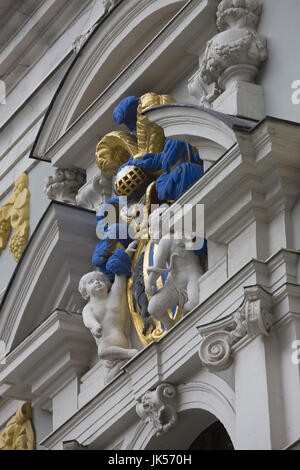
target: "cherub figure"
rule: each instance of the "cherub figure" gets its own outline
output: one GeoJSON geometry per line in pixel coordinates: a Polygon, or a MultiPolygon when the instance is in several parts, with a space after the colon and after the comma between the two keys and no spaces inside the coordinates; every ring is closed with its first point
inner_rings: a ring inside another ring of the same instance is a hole
{"type": "Polygon", "coordinates": [[[154,266],[148,268],[149,277],[146,286],[146,293],[152,297],[149,303],[148,308],[149,313],[161,321],[167,330],[173,326],[174,322],[168,314],[168,310],[177,305],[183,308],[183,315],[191,311],[199,302],[199,277],[205,272],[200,263],[199,258],[195,253],[192,248],[195,241],[194,235],[183,235],[175,233],[173,236],[167,235],[160,240],[157,251],[154,258],[154,266]],[[163,287],[156,293],[156,282],[162,273],[168,273],[167,279],[163,287]],[[165,268],[166,262],[168,267],[165,268]]]}
{"type": "Polygon", "coordinates": [[[132,358],[138,351],[130,348],[130,340],[127,333],[129,316],[126,298],[126,288],[127,280],[125,275],[116,275],[112,285],[105,274],[95,271],[87,274],[82,277],[79,284],[79,290],[83,298],[89,301],[82,311],[83,320],[84,324],[91,332],[95,339],[98,349],[98,356],[102,359],[106,361],[107,374],[105,379],[106,383],[117,374],[122,364],[132,358]]]}

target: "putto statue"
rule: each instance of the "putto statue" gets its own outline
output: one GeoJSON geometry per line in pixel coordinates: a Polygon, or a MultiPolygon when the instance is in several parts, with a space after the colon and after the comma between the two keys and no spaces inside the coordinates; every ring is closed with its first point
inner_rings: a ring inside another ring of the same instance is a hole
{"type": "Polygon", "coordinates": [[[146,286],[146,293],[152,297],[149,303],[148,308],[150,315],[153,315],[162,322],[167,330],[174,326],[174,321],[170,316],[168,312],[175,304],[182,309],[182,315],[184,315],[192,310],[199,302],[199,277],[203,274],[204,270],[203,266],[199,263],[199,258],[192,249],[195,238],[193,234],[189,236],[185,235],[183,239],[181,233],[175,233],[173,236],[167,235],[160,240],[154,259],[154,265],[148,268],[149,277],[146,286]],[[156,282],[163,273],[168,274],[167,279],[163,286],[156,293],[156,282]]]}
{"type": "Polygon", "coordinates": [[[83,298],[88,301],[82,312],[83,320],[84,324],[91,332],[95,339],[98,349],[98,356],[105,361],[106,371],[105,383],[106,383],[114,377],[118,372],[123,364],[130,359],[137,353],[137,349],[131,349],[128,332],[129,320],[129,315],[127,303],[125,301],[127,280],[125,275],[116,275],[113,285],[105,274],[95,271],[87,274],[82,277],[79,284],[79,290],[83,298]]]}

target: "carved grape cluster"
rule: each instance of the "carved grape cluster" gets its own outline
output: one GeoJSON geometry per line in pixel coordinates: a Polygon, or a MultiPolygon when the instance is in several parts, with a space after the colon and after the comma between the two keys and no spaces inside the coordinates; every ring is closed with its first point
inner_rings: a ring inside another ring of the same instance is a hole
{"type": "Polygon", "coordinates": [[[18,233],[14,233],[11,238],[10,241],[9,246],[12,253],[16,261],[18,262],[21,256],[27,241],[27,237],[18,233]]]}
{"type": "Polygon", "coordinates": [[[7,242],[9,236],[10,230],[10,224],[8,220],[4,219],[0,220],[0,250],[4,248],[7,242]]]}

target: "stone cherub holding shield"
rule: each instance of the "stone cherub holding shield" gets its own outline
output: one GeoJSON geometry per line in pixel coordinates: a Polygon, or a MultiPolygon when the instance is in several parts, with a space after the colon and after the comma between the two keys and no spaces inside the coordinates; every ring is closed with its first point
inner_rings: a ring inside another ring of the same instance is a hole
{"type": "MultiPolygon", "coordinates": [[[[158,246],[154,259],[154,265],[148,268],[149,276],[145,287],[147,295],[151,296],[148,307],[149,314],[161,321],[167,330],[174,326],[174,321],[170,317],[168,311],[175,306],[181,307],[183,316],[194,308],[199,302],[199,279],[205,270],[205,261],[195,253],[195,245],[198,241],[195,233],[188,233],[177,232],[168,234],[157,240],[158,246]],[[167,279],[162,288],[156,291],[156,282],[162,274],[168,274],[167,279]]],[[[153,234],[157,229],[157,223],[168,206],[162,205],[150,219],[150,225],[152,233],[151,239],[156,238],[153,234]]]]}

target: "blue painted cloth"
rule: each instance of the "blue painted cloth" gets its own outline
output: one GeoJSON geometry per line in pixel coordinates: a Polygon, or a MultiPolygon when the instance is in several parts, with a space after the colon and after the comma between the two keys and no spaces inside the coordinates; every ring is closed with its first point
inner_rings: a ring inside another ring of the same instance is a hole
{"type": "Polygon", "coordinates": [[[183,162],[178,165],[169,173],[163,173],[156,181],[156,188],[159,200],[168,200],[166,199],[176,200],[196,181],[203,175],[203,168],[199,164],[183,162]]]}
{"type": "Polygon", "coordinates": [[[147,153],[140,159],[136,159],[132,156],[129,160],[118,169],[118,171],[127,166],[135,166],[139,167],[146,172],[168,171],[175,165],[181,162],[190,162],[203,165],[198,152],[194,153],[190,144],[171,139],[166,139],[164,150],[160,153],[157,154],[147,153]]]}
{"type": "Polygon", "coordinates": [[[198,250],[195,251],[195,253],[196,255],[207,254],[207,240],[205,239],[203,239],[203,243],[202,247],[198,250]]]}
{"type": "Polygon", "coordinates": [[[128,279],[131,275],[131,260],[127,253],[123,250],[121,248],[117,248],[110,257],[106,265],[106,269],[115,275],[125,275],[128,279]]]}
{"type": "Polygon", "coordinates": [[[111,245],[102,241],[97,244],[92,260],[92,264],[97,267],[99,271],[107,275],[110,281],[113,282],[115,274],[121,275],[122,274],[126,275],[126,277],[130,277],[131,273],[131,260],[125,251],[121,248],[115,249],[112,255],[108,257],[107,254],[108,250],[111,249],[111,245]]]}
{"type": "Polygon", "coordinates": [[[98,268],[99,272],[100,272],[106,275],[112,284],[114,281],[115,275],[110,271],[106,269],[106,265],[105,263],[99,267],[98,268]]]}
{"type": "Polygon", "coordinates": [[[135,159],[131,157],[128,162],[121,166],[119,170],[126,166],[137,166],[147,173],[153,173],[160,171],[165,172],[156,180],[156,188],[159,200],[165,200],[169,199],[174,200],[178,199],[189,187],[203,175],[203,169],[201,160],[198,152],[194,153],[191,145],[178,141],[170,139],[166,139],[166,143],[163,152],[156,154],[147,153],[140,159],[135,159]]]}
{"type": "Polygon", "coordinates": [[[116,124],[125,124],[130,131],[136,134],[137,132],[137,111],[139,103],[139,99],[133,96],[129,96],[120,102],[118,106],[114,109],[113,118],[116,124]]]}
{"type": "Polygon", "coordinates": [[[113,224],[109,226],[105,232],[105,237],[97,243],[93,256],[92,260],[92,264],[98,267],[104,263],[107,259],[109,252],[116,241],[120,242],[126,249],[133,240],[130,237],[128,231],[128,224],[113,224]]]}
{"type": "Polygon", "coordinates": [[[96,245],[92,259],[92,263],[94,266],[99,267],[106,263],[108,256],[109,251],[110,251],[112,246],[112,242],[107,239],[103,239],[105,240],[102,240],[96,245]]]}

